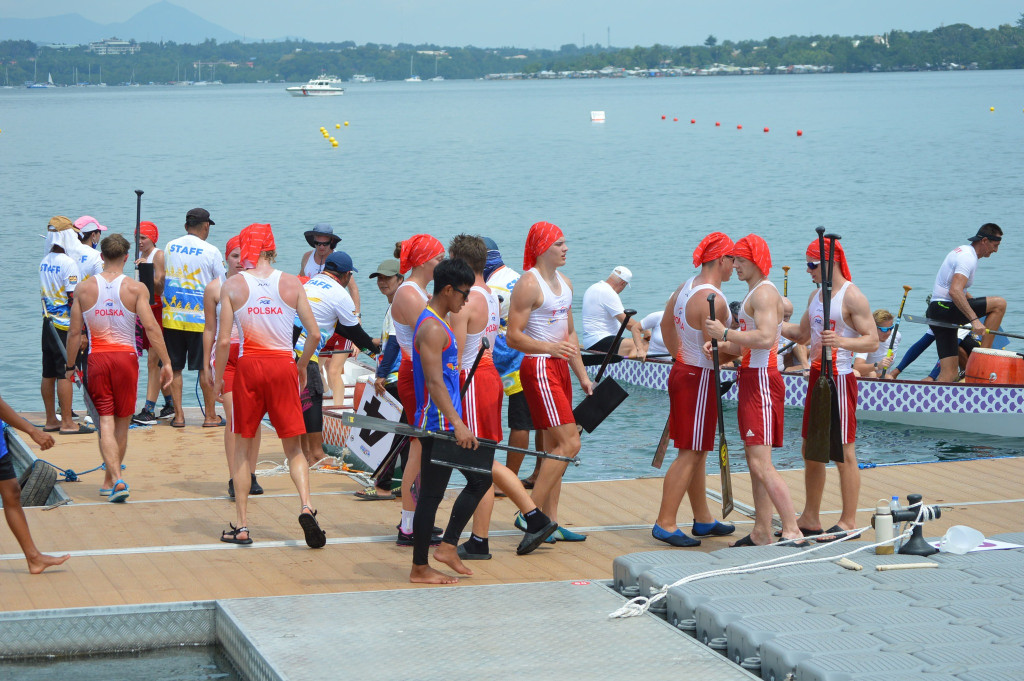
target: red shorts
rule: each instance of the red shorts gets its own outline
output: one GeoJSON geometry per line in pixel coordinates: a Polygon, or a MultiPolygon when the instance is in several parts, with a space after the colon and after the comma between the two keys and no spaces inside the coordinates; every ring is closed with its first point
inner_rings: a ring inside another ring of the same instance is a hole
{"type": "Polygon", "coordinates": [[[239,343],[231,343],[230,345],[228,358],[225,366],[223,387],[222,391],[222,395],[232,394],[237,366],[239,350],[239,343]]]}
{"type": "MultiPolygon", "coordinates": [[[[856,418],[857,396],[857,383],[856,376],[851,372],[836,377],[836,382],[842,437],[842,444],[855,443],[857,425],[856,418]]],[[[807,404],[809,404],[814,387],[821,370],[812,365],[808,377],[809,383],[807,395],[807,404]]],[[[805,406],[802,429],[802,437],[806,438],[808,433],[809,417],[810,410],[805,406]]]]}
{"type": "Polygon", "coordinates": [[[335,332],[329,338],[323,347],[320,351],[319,355],[326,355],[325,359],[329,359],[332,352],[345,350],[354,348],[350,340],[345,338],[335,332]]]}
{"type": "Polygon", "coordinates": [[[407,358],[403,355],[400,365],[397,382],[397,387],[399,398],[403,408],[403,413],[407,421],[411,425],[415,425],[414,420],[416,409],[416,397],[412,363],[411,357],[407,358]]]}
{"type": "MultiPolygon", "coordinates": [[[[155,303],[150,306],[158,326],[162,326],[162,310],[163,308],[162,297],[158,296],[155,303]]],[[[149,339],[144,327],[142,327],[142,342],[141,346],[143,350],[148,350],[151,346],[149,339]]]]}
{"type": "Polygon", "coordinates": [[[768,445],[775,448],[783,446],[785,386],[778,368],[739,368],[738,406],[738,421],[741,438],[746,445],[768,445]]]}
{"type": "Polygon", "coordinates": [[[88,393],[100,416],[111,415],[121,418],[133,416],[137,394],[139,367],[137,354],[133,351],[115,351],[113,352],[94,352],[89,354],[87,375],[88,393]]]}
{"type": "Polygon", "coordinates": [[[232,431],[246,438],[255,437],[263,416],[269,414],[270,420],[279,437],[285,439],[301,435],[306,432],[300,403],[297,368],[291,353],[279,355],[244,355],[238,358],[233,388],[232,431]]]}
{"type": "Polygon", "coordinates": [[[677,361],[673,364],[668,381],[668,389],[670,401],[670,435],[676,447],[681,450],[706,452],[714,449],[717,421],[717,401],[714,391],[715,384],[711,369],[702,368],[689,365],[677,361]]]}
{"type": "Polygon", "coordinates": [[[572,392],[567,359],[552,357],[525,356],[522,361],[520,369],[520,378],[535,430],[545,430],[556,426],[575,423],[571,401],[572,392]]]}
{"type": "MultiPolygon", "coordinates": [[[[504,393],[501,379],[493,363],[488,355],[484,355],[473,377],[472,383],[466,391],[462,399],[463,419],[470,431],[478,437],[494,440],[499,442],[503,440],[502,417],[502,404],[504,393]]],[[[460,381],[464,385],[468,371],[462,371],[460,381]]]]}

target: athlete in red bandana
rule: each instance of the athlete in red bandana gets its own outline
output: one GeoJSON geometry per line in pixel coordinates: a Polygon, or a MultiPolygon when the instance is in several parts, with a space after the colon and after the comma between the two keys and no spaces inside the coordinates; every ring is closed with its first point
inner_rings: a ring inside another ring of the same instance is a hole
{"type": "Polygon", "coordinates": [[[400,273],[405,274],[412,269],[423,265],[429,261],[444,256],[444,248],[442,243],[434,237],[428,234],[417,234],[402,242],[400,252],[398,256],[400,261],[400,273]]]}

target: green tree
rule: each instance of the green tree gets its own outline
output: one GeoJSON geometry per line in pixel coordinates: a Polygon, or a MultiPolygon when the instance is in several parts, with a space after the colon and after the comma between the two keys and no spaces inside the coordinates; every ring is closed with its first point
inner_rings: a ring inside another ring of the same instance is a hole
{"type": "Polygon", "coordinates": [[[709,34],[709,35],[704,42],[704,45],[708,47],[713,47],[718,43],[717,38],[713,34],[709,34]]]}

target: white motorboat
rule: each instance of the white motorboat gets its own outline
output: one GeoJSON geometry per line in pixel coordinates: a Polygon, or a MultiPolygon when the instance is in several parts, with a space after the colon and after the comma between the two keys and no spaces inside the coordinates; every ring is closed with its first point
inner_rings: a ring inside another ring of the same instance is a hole
{"type": "Polygon", "coordinates": [[[372,83],[376,82],[375,76],[370,75],[358,74],[354,74],[349,81],[359,83],[372,83]]]}
{"type": "Polygon", "coordinates": [[[327,96],[340,95],[344,94],[344,88],[340,87],[342,81],[338,77],[324,74],[322,74],[318,77],[310,80],[304,85],[287,87],[286,91],[293,96],[327,96]]]}

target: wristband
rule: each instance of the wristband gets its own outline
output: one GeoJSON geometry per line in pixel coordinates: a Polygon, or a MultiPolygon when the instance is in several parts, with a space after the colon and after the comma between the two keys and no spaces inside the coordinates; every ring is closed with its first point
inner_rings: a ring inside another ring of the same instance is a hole
{"type": "Polygon", "coordinates": [[[725,329],[723,332],[723,336],[722,340],[724,343],[727,339],[727,334],[729,329],[725,329]]]}

